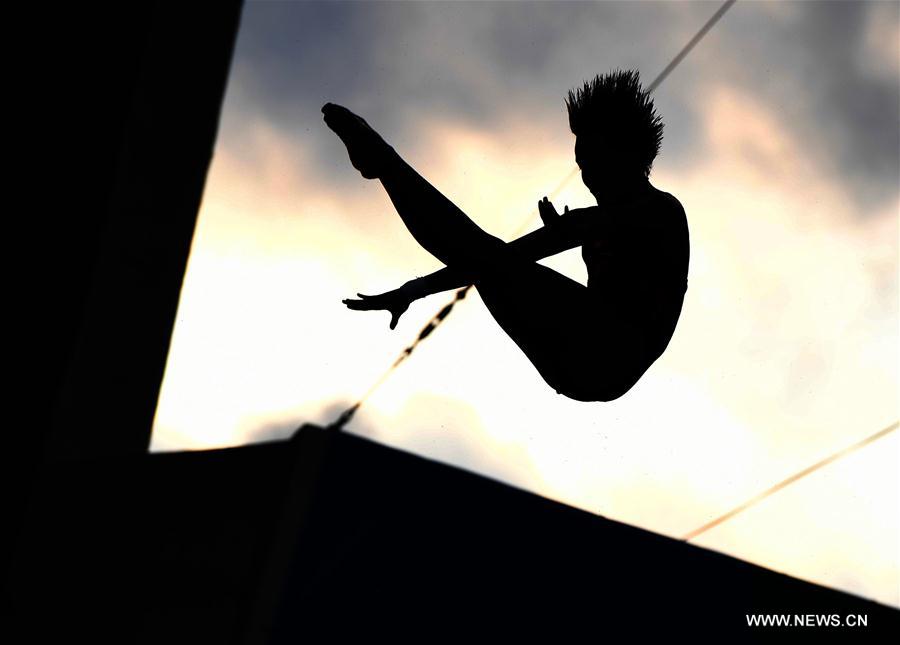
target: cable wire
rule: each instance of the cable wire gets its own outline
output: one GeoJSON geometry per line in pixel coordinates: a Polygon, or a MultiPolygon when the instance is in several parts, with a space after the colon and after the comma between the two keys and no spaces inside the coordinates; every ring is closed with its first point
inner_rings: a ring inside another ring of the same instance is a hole
{"type": "Polygon", "coordinates": [[[838,451],[829,456],[777,483],[754,497],[712,520],[695,529],[684,536],[681,540],[688,541],[705,532],[721,524],[762,501],[777,492],[825,466],[834,462],[882,438],[897,429],[900,421],[895,421],[894,423],[852,445],[838,451]]]}

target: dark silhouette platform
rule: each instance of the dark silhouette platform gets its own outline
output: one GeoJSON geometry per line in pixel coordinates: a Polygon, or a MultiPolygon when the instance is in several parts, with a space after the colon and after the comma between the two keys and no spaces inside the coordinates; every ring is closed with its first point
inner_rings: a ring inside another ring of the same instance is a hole
{"type": "Polygon", "coordinates": [[[553,634],[553,642],[580,642],[591,633],[595,642],[654,642],[680,634],[702,642],[767,642],[780,633],[790,641],[874,642],[900,625],[900,611],[786,576],[736,559],[587,513],[476,475],[349,435],[306,426],[292,440],[237,448],[72,463],[55,471],[59,507],[47,509],[14,578],[18,613],[55,617],[31,623],[36,632],[61,629],[69,636],[90,635],[92,642],[172,643],[177,642],[234,643],[358,642],[381,637],[464,642],[553,634]],[[746,628],[745,613],[866,614],[867,628],[746,628]]]}

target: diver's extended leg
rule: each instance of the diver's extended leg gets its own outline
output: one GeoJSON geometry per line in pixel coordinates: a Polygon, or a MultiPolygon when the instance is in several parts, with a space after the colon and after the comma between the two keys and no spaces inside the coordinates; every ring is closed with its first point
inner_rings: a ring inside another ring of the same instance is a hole
{"type": "Polygon", "coordinates": [[[477,269],[496,261],[496,255],[504,243],[480,228],[462,211],[401,158],[364,120],[341,106],[328,104],[322,108],[326,123],[343,141],[354,166],[364,177],[380,179],[398,213],[417,242],[444,264],[462,269],[477,269]]]}

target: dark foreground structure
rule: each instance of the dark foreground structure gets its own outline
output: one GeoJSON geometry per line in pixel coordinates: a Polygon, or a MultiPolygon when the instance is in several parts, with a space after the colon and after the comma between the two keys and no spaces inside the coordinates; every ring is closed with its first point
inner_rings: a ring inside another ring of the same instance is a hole
{"type": "Polygon", "coordinates": [[[34,632],[63,630],[68,636],[122,643],[236,643],[365,642],[371,639],[470,642],[500,642],[542,634],[551,642],[657,642],[677,636],[700,642],[770,642],[779,635],[789,642],[877,642],[900,627],[900,612],[860,598],[811,584],[723,555],[599,517],[451,467],[349,435],[307,426],[290,441],[219,450],[71,463],[54,474],[60,495],[29,542],[28,557],[20,561],[17,593],[20,615],[35,609],[34,632]],[[865,615],[867,627],[747,627],[745,613],[865,615]]]}

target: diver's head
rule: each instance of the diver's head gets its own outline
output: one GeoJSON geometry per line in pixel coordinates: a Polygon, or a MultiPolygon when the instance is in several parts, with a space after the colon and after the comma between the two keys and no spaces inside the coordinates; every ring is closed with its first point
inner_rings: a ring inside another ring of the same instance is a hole
{"type": "Polygon", "coordinates": [[[663,125],[661,117],[657,114],[649,94],[641,89],[638,72],[618,70],[585,82],[583,87],[569,91],[566,101],[571,132],[576,136],[575,155],[585,184],[598,200],[607,195],[619,193],[645,184],[662,141],[663,125]]]}

